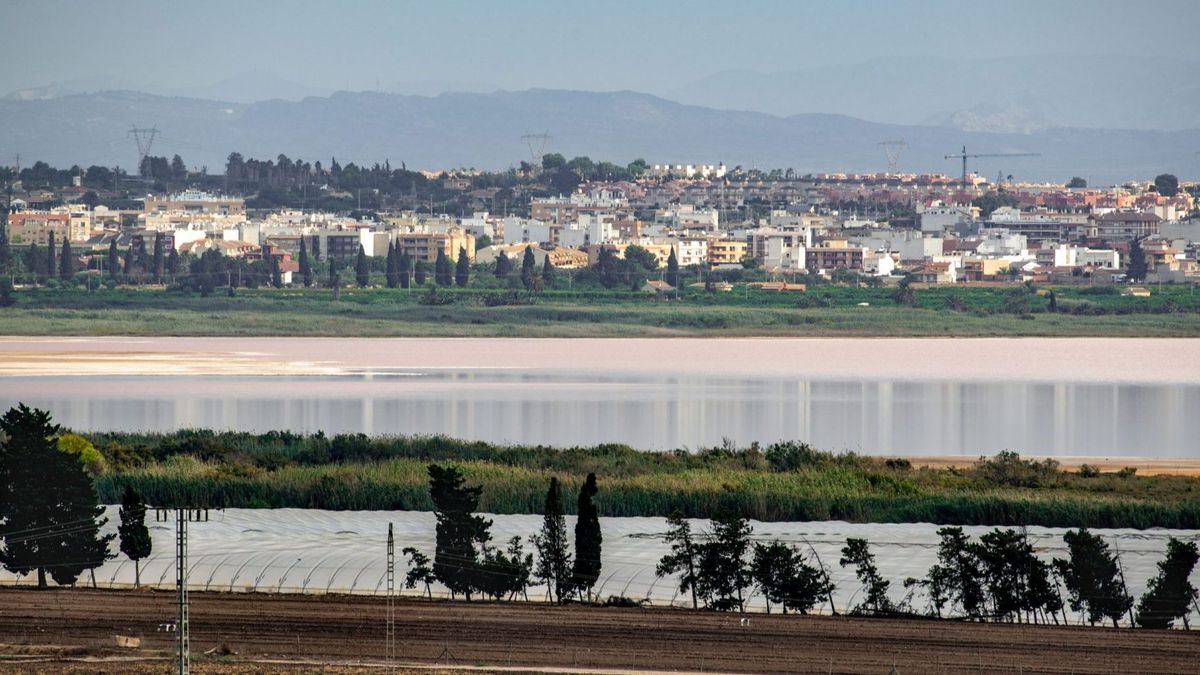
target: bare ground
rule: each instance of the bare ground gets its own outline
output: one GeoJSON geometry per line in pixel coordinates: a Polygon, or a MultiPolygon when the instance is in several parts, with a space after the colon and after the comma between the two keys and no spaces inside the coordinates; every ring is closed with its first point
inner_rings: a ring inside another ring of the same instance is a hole
{"type": "MultiPolygon", "coordinates": [[[[1191,632],[851,618],[750,615],[745,626],[738,615],[670,609],[630,609],[548,606],[524,603],[396,601],[397,659],[407,664],[405,672],[461,671],[506,672],[628,672],[674,671],[749,673],[889,673],[894,665],[897,673],[1190,673],[1200,664],[1200,632],[1191,632]]],[[[386,663],[385,608],[383,598],[192,593],[192,648],[198,673],[286,672],[375,673],[386,663]],[[199,656],[224,644],[237,656],[199,656]]],[[[174,594],[148,591],[35,590],[0,588],[0,671],[44,673],[169,673],[174,634],[158,631],[159,624],[174,621],[174,594]],[[115,634],[142,638],[140,650],[115,648],[115,634]]]]}

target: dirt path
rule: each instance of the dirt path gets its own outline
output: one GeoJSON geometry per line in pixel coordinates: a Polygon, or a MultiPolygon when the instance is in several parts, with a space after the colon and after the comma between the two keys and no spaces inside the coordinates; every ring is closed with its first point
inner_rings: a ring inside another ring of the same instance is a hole
{"type": "MultiPolygon", "coordinates": [[[[737,615],[664,609],[561,608],[529,604],[452,603],[406,600],[397,602],[398,658],[404,662],[525,671],[551,669],[773,673],[888,673],[894,664],[898,673],[1157,673],[1193,673],[1200,662],[1200,632],[1144,631],[901,620],[752,615],[745,626],[737,615]]],[[[294,668],[306,672],[359,672],[355,665],[383,664],[385,653],[385,608],[381,598],[192,593],[192,646],[196,654],[225,643],[243,658],[321,664],[294,668]]],[[[142,652],[172,649],[173,634],[156,631],[158,624],[174,620],[173,595],[159,592],[0,589],[0,644],[82,646],[92,655],[113,655],[114,634],[142,637],[142,652]]],[[[140,664],[11,664],[25,672],[167,672],[168,662],[140,664]]],[[[292,670],[292,665],[260,663],[260,667],[213,664],[218,670],[197,672],[271,672],[292,670]]]]}

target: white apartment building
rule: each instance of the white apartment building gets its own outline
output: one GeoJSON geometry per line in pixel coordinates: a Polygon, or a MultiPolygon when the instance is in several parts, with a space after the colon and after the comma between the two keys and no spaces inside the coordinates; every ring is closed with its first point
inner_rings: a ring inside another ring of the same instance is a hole
{"type": "Polygon", "coordinates": [[[700,178],[711,179],[725,177],[728,168],[722,163],[716,164],[654,164],[646,169],[645,176],[653,178],[663,178],[669,176],[680,178],[700,178]]]}
{"type": "Polygon", "coordinates": [[[679,267],[686,267],[702,265],[707,264],[708,252],[708,240],[704,238],[681,238],[674,241],[674,250],[679,267]]]}
{"type": "Polygon", "coordinates": [[[946,205],[939,201],[927,207],[922,207],[918,209],[920,221],[920,228],[922,232],[939,233],[953,229],[958,226],[973,221],[978,212],[977,208],[966,205],[946,205]]]}
{"type": "Polygon", "coordinates": [[[556,231],[559,227],[547,222],[534,219],[519,218],[510,216],[504,219],[503,224],[504,242],[510,244],[519,243],[546,244],[557,243],[556,231]]]}

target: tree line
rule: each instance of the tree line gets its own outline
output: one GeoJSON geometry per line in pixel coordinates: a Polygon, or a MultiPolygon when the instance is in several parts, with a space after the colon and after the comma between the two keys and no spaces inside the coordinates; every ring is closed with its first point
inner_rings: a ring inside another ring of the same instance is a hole
{"type": "MultiPolygon", "coordinates": [[[[1144,628],[1169,628],[1180,622],[1187,628],[1199,594],[1189,579],[1200,558],[1196,543],[1171,537],[1144,594],[1136,600],[1129,592],[1119,554],[1103,538],[1082,527],[1063,534],[1067,555],[1047,561],[1039,557],[1025,529],[995,529],[972,539],[960,526],[939,528],[936,560],[924,577],[903,579],[903,599],[893,600],[892,581],[882,575],[870,544],[865,538],[847,538],[836,564],[853,570],[858,585],[843,611],[862,616],[914,616],[1022,623],[1066,623],[1068,607],[1091,624],[1127,622],[1144,628]]],[[[55,425],[47,412],[19,404],[0,417],[0,564],[17,575],[37,574],[38,585],[74,585],[81,576],[112,558],[111,541],[119,536],[119,550],[135,562],[135,583],[140,584],[140,561],[151,554],[151,538],[144,522],[147,507],[132,486],[124,486],[117,535],[99,533],[106,521],[92,480],[107,461],[90,442],[55,425]]],[[[483,487],[470,485],[456,466],[429,464],[427,470],[436,523],[433,558],[411,546],[401,551],[409,560],[405,587],[423,587],[430,597],[435,581],[457,598],[528,599],[530,585],[545,586],[547,599],[557,603],[596,600],[595,586],[601,576],[603,536],[600,528],[597,474],[589,473],[577,490],[573,549],[564,514],[564,487],[552,476],[543,499],[541,528],[525,542],[520,536],[494,544],[491,520],[477,513],[483,487]]],[[[677,512],[668,518],[663,540],[670,548],[654,568],[657,577],[672,577],[697,610],[743,611],[754,592],[784,612],[807,613],[826,604],[838,614],[830,568],[811,545],[805,549],[779,541],[754,541],[749,520],[732,511],[713,517],[705,530],[693,531],[693,523],[677,512]]],[[[636,603],[617,595],[609,603],[636,603]]]]}
{"type": "Polygon", "coordinates": [[[455,597],[462,596],[468,600],[478,595],[494,599],[528,598],[528,589],[536,579],[547,588],[547,599],[562,604],[573,598],[589,601],[601,571],[602,536],[595,499],[598,489],[595,473],[589,474],[578,492],[573,554],[567,536],[561,485],[555,477],[551,479],[545,495],[542,528],[528,541],[538,556],[526,551],[522,538],[516,535],[499,547],[492,544],[491,521],[475,513],[483,489],[479,486],[468,486],[457,467],[432,464],[428,466],[431,497],[435,508],[436,528],[433,560],[412,546],[402,550],[410,562],[404,585],[411,590],[421,584],[431,598],[431,583],[439,582],[455,597]]]}

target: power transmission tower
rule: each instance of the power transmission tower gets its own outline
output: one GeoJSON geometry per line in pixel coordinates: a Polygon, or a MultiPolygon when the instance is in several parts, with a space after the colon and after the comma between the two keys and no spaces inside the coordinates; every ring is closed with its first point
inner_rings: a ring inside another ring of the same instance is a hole
{"type": "Polygon", "coordinates": [[[395,600],[394,596],[395,582],[395,566],[393,524],[389,523],[387,540],[386,599],[386,629],[387,657],[390,668],[395,669],[395,641],[396,637],[395,622],[395,600]]]}
{"type": "Polygon", "coordinates": [[[528,146],[530,151],[532,163],[536,171],[541,168],[543,154],[546,146],[552,141],[552,137],[546,132],[538,134],[526,134],[520,137],[528,146]]]}
{"type": "Polygon", "coordinates": [[[149,156],[155,137],[160,134],[155,125],[150,128],[139,128],[135,125],[131,125],[128,135],[134,139],[138,149],[139,159],[138,167],[140,172],[145,163],[145,159],[149,156]]]}
{"type": "Polygon", "coordinates": [[[897,139],[895,140],[888,140],[880,142],[876,145],[884,150],[887,160],[889,173],[895,173],[897,169],[902,150],[907,149],[908,145],[904,139],[897,139]]]}

